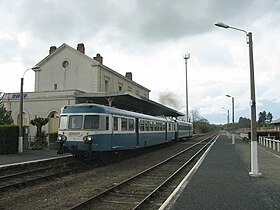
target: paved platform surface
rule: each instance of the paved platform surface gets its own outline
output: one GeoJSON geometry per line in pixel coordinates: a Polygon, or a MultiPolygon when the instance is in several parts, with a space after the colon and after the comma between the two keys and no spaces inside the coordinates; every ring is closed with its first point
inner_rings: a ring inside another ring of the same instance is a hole
{"type": "Polygon", "coordinates": [[[23,153],[15,154],[10,154],[0,155],[0,167],[2,167],[9,164],[14,164],[21,163],[29,161],[33,161],[40,160],[48,158],[58,157],[57,152],[57,150],[46,150],[48,149],[42,150],[27,150],[29,149],[25,150],[24,149],[23,153]]]}
{"type": "Polygon", "coordinates": [[[263,176],[259,177],[253,177],[249,176],[250,167],[250,144],[239,139],[236,139],[236,144],[232,145],[231,140],[224,135],[220,135],[216,142],[196,172],[178,195],[173,198],[173,202],[166,209],[178,210],[219,209],[247,209],[245,210],[254,209],[280,209],[280,158],[279,154],[263,147],[258,147],[259,169],[263,176]]]}

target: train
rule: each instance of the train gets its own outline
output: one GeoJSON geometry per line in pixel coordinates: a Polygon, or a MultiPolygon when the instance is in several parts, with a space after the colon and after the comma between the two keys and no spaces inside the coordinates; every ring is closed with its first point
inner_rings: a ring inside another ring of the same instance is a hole
{"type": "Polygon", "coordinates": [[[76,156],[92,156],[99,153],[106,152],[131,151],[166,143],[182,138],[192,137],[193,133],[193,128],[192,123],[181,121],[168,117],[155,116],[129,111],[103,105],[90,103],[79,104],[64,106],[61,111],[58,135],[57,139],[63,146],[63,150],[71,153],[76,156]]]}

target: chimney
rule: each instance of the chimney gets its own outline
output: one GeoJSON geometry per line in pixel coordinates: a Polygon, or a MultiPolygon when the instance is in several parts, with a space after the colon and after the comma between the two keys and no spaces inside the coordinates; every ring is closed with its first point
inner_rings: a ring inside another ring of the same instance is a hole
{"type": "Polygon", "coordinates": [[[126,73],[125,77],[132,81],[132,72],[126,72],[126,73]]]}
{"type": "Polygon", "coordinates": [[[56,46],[51,46],[49,50],[49,55],[53,53],[57,48],[56,46]]]}
{"type": "Polygon", "coordinates": [[[79,43],[77,46],[77,50],[84,54],[85,54],[85,48],[83,43],[79,43]]]}
{"type": "Polygon", "coordinates": [[[101,63],[102,65],[103,63],[103,58],[100,54],[96,54],[96,57],[92,58],[95,60],[101,63]]]}

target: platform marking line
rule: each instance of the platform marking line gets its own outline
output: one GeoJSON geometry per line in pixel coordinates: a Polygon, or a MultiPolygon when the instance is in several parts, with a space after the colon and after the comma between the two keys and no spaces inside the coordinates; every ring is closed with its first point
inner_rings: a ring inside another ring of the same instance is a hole
{"type": "Polygon", "coordinates": [[[264,148],[262,148],[262,147],[258,145],[258,148],[276,157],[280,159],[280,156],[276,154],[274,154],[274,153],[269,151],[264,148]]]}
{"type": "Polygon", "coordinates": [[[60,159],[60,158],[69,157],[73,155],[65,155],[63,156],[58,156],[46,158],[33,160],[21,162],[8,164],[2,165],[0,165],[0,169],[7,167],[13,166],[22,165],[33,163],[37,163],[42,162],[49,160],[60,159]]]}
{"type": "Polygon", "coordinates": [[[171,194],[161,206],[158,210],[167,210],[172,209],[173,204],[175,203],[178,198],[189,182],[192,176],[193,176],[200,166],[208,153],[220,135],[218,135],[205,152],[194,166],[190,171],[185,177],[171,194]]]}

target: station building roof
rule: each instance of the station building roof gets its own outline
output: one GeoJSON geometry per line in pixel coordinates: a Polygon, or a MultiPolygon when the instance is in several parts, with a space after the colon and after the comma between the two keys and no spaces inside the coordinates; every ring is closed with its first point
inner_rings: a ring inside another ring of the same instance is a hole
{"type": "Polygon", "coordinates": [[[280,118],[276,120],[270,122],[270,124],[279,125],[280,125],[280,118]]]}
{"type": "Polygon", "coordinates": [[[173,109],[165,106],[156,102],[140,96],[134,95],[128,92],[105,93],[87,93],[81,92],[76,95],[77,104],[78,103],[94,103],[106,105],[126,110],[142,113],[157,116],[166,116],[175,117],[184,116],[184,114],[173,109]]]}

